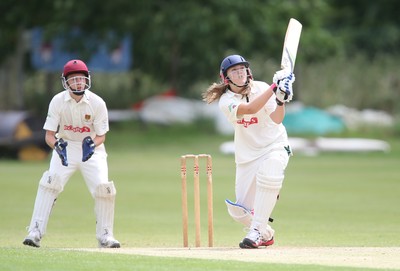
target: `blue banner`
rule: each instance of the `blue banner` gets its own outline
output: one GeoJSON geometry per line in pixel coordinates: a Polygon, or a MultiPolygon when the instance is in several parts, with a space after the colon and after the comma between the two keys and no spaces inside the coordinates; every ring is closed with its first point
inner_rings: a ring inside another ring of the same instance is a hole
{"type": "Polygon", "coordinates": [[[120,72],[129,70],[132,63],[131,48],[132,44],[131,37],[127,35],[121,39],[116,38],[114,34],[110,33],[105,40],[99,40],[85,36],[78,30],[74,31],[63,36],[58,36],[46,42],[43,36],[43,29],[39,28],[35,28],[31,31],[32,43],[32,48],[31,61],[34,68],[47,71],[57,71],[61,72],[65,63],[72,59],[80,59],[86,63],[90,71],[120,72]],[[89,59],[82,59],[81,53],[73,51],[72,47],[74,40],[83,41],[86,52],[92,52],[89,59]]]}

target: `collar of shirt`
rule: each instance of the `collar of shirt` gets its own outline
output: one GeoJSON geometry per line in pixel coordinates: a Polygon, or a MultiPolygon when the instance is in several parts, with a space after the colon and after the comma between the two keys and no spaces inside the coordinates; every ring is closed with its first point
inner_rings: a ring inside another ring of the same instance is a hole
{"type": "MultiPolygon", "coordinates": [[[[230,97],[234,97],[232,96],[238,95],[242,96],[242,94],[238,93],[236,93],[232,91],[229,89],[226,91],[226,94],[230,97]]],[[[257,91],[255,88],[253,88],[250,90],[250,94],[254,94],[258,92],[257,91]]]]}
{"type": "MultiPolygon", "coordinates": [[[[85,92],[85,93],[82,98],[78,103],[84,102],[88,104],[89,104],[89,94],[87,89],[85,92]]],[[[69,101],[74,100],[71,96],[68,90],[65,90],[64,99],[65,102],[69,101]]]]}

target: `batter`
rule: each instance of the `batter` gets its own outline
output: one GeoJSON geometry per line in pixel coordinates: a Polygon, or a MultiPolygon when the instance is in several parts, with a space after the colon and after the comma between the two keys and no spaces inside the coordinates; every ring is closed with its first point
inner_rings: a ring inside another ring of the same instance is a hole
{"type": "Polygon", "coordinates": [[[294,80],[294,74],[285,70],[278,71],[274,76],[272,85],[259,81],[254,81],[248,62],[241,55],[230,55],[223,60],[220,67],[221,82],[212,84],[203,95],[204,100],[208,103],[219,100],[219,108],[234,127],[235,132],[234,136],[236,172],[235,188],[236,202],[226,201],[228,212],[234,220],[246,225],[249,229],[248,235],[238,244],[242,248],[257,248],[261,246],[271,246],[274,242],[274,231],[267,222],[275,206],[284,178],[284,171],[288,164],[291,151],[286,130],[282,122],[285,115],[285,104],[291,100],[293,95],[292,84],[294,80]]]}

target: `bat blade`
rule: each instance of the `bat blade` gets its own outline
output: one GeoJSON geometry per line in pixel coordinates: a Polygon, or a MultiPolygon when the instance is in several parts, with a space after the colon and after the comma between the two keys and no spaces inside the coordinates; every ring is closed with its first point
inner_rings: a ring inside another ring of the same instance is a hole
{"type": "Polygon", "coordinates": [[[285,37],[282,56],[281,63],[281,68],[284,69],[289,69],[293,72],[295,64],[296,57],[302,29],[302,25],[300,22],[293,18],[291,18],[289,22],[285,37]]]}

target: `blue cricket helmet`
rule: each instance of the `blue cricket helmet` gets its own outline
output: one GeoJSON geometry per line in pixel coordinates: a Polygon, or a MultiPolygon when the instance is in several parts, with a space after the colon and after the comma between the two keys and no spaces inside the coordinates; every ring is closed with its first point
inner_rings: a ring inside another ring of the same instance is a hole
{"type": "Polygon", "coordinates": [[[249,62],[245,60],[242,56],[238,55],[231,55],[229,56],[228,56],[222,61],[220,69],[220,72],[223,77],[226,77],[227,75],[227,70],[231,67],[240,64],[244,64],[247,69],[250,65],[249,62]]]}

